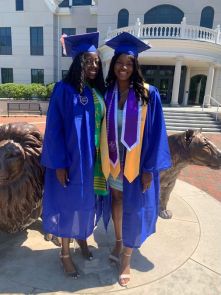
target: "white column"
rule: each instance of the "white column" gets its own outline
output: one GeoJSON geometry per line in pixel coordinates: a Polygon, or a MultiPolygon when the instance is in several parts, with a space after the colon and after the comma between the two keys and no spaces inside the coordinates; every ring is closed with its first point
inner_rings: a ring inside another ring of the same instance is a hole
{"type": "Polygon", "coordinates": [[[212,94],[212,90],[214,77],[214,64],[210,64],[208,72],[207,80],[206,85],[204,100],[204,105],[205,107],[209,107],[210,105],[210,98],[212,94]]]}
{"type": "Polygon", "coordinates": [[[60,19],[58,14],[57,16],[57,40],[58,38],[57,43],[57,77],[56,81],[59,81],[60,79],[61,74],[60,71],[60,57],[61,53],[60,46],[60,36],[61,38],[60,29],[60,19]]]}
{"type": "Polygon", "coordinates": [[[103,71],[104,79],[106,79],[109,69],[110,64],[110,60],[106,61],[102,63],[102,67],[103,71]]]}
{"type": "Polygon", "coordinates": [[[212,90],[212,98],[213,96],[216,100],[217,90],[218,86],[219,78],[221,74],[220,68],[219,67],[215,69],[214,76],[214,80],[212,90]]]}
{"type": "Polygon", "coordinates": [[[189,67],[187,67],[186,78],[185,82],[184,95],[183,101],[182,105],[185,106],[187,106],[188,102],[189,93],[190,81],[191,68],[189,67]]]}
{"type": "Polygon", "coordinates": [[[137,18],[135,25],[135,37],[136,35],[139,39],[140,35],[141,27],[141,23],[139,18],[137,18]]]}
{"type": "Polygon", "coordinates": [[[181,70],[182,62],[183,58],[178,58],[176,61],[174,77],[173,82],[173,89],[172,93],[171,106],[176,106],[180,105],[178,103],[179,90],[180,86],[181,70]]]}

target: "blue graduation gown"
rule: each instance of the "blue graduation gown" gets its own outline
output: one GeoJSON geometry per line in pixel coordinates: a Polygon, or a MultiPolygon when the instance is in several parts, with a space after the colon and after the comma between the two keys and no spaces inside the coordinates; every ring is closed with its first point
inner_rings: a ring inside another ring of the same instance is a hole
{"type": "Polygon", "coordinates": [[[61,81],[56,84],[53,91],[48,110],[41,162],[46,167],[45,180],[43,203],[43,224],[44,230],[57,236],[70,238],[85,239],[92,233],[94,228],[95,208],[95,196],[93,187],[94,171],[95,141],[95,114],[93,97],[89,88],[85,87],[83,94],[83,100],[73,87],[61,81]],[[64,168],[68,169],[69,177],[70,181],[65,189],[56,178],[56,168],[64,168]]]}
{"type": "MultiPolygon", "coordinates": [[[[140,169],[140,174],[131,184],[124,176],[123,181],[123,207],[122,236],[124,246],[132,248],[139,248],[149,235],[155,232],[158,215],[160,188],[160,171],[171,167],[171,160],[167,136],[160,98],[158,90],[154,87],[150,85],[149,92],[149,97],[148,110],[144,130],[141,154],[140,169]],[[141,178],[142,172],[151,172],[153,177],[150,188],[144,193],[142,193],[142,187],[141,178]]],[[[105,226],[107,227],[110,215],[111,207],[110,197],[108,201],[105,197],[101,202],[103,207],[103,215],[105,226]]],[[[101,210],[99,206],[99,211],[101,210]]]]}

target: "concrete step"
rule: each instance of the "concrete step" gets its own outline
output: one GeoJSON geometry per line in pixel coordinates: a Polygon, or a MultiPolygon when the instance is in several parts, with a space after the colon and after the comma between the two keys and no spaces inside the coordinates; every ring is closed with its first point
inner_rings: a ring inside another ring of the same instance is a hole
{"type": "MultiPolygon", "coordinates": [[[[166,127],[167,131],[184,131],[188,129],[192,129],[196,130],[201,128],[193,128],[182,126],[168,126],[166,127]]],[[[219,128],[211,128],[203,127],[202,130],[204,132],[214,132],[221,133],[221,129],[219,128]]]]}
{"type": "Polygon", "coordinates": [[[188,117],[192,117],[201,118],[199,117],[205,118],[210,117],[208,118],[213,118],[215,117],[211,114],[207,113],[208,114],[204,113],[206,114],[199,113],[195,113],[189,112],[190,113],[184,112],[186,113],[179,112],[181,113],[175,112],[164,112],[164,116],[173,116],[188,117]]]}
{"type": "Polygon", "coordinates": [[[215,122],[213,121],[218,122],[214,120],[216,119],[210,117],[208,118],[202,118],[204,117],[200,118],[190,117],[172,116],[165,116],[163,117],[167,120],[179,120],[188,121],[186,120],[191,121],[202,121],[206,123],[209,122],[215,122]]]}
{"type": "Polygon", "coordinates": [[[166,126],[172,126],[170,127],[177,126],[184,126],[190,128],[205,128],[203,127],[210,128],[217,128],[221,130],[221,125],[211,124],[203,124],[199,122],[197,123],[191,123],[175,122],[177,123],[166,122],[166,126]]]}
{"type": "Polygon", "coordinates": [[[185,131],[187,129],[201,129],[205,132],[221,132],[221,122],[215,120],[215,118],[212,113],[208,112],[196,111],[189,111],[173,109],[163,109],[167,130],[181,131],[185,131]]]}
{"type": "Polygon", "coordinates": [[[168,124],[166,123],[167,128],[181,127],[191,129],[199,129],[203,128],[201,129],[208,128],[213,128],[221,131],[221,126],[214,125],[210,125],[196,124],[168,124]]]}

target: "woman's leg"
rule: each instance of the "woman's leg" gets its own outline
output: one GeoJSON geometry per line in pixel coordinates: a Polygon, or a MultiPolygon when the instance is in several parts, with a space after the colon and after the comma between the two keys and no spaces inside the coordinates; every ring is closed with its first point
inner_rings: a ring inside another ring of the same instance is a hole
{"type": "Polygon", "coordinates": [[[114,250],[113,248],[112,255],[119,257],[121,253],[121,256],[120,260],[119,279],[119,284],[122,286],[127,286],[130,280],[130,265],[131,257],[133,250],[133,248],[125,247],[124,248],[122,252],[122,227],[123,205],[123,194],[122,192],[115,189],[112,189],[112,217],[114,225],[115,235],[116,240],[114,250]]]}
{"type": "Polygon", "coordinates": [[[115,236],[115,246],[112,252],[112,255],[116,256],[116,258],[118,258],[122,250],[122,192],[115,189],[112,189],[112,217],[114,226],[115,236]]]}
{"type": "Polygon", "coordinates": [[[87,242],[87,240],[84,240],[76,239],[76,241],[80,247],[81,249],[82,254],[86,259],[91,260],[93,259],[93,255],[89,250],[87,242]]]}
{"type": "Polygon", "coordinates": [[[124,247],[121,257],[119,273],[119,284],[122,286],[127,286],[130,280],[130,266],[131,256],[134,248],[124,247]]]}
{"type": "Polygon", "coordinates": [[[64,270],[65,274],[75,277],[79,276],[79,275],[72,260],[70,252],[70,239],[68,238],[62,238],[61,241],[62,246],[61,249],[60,257],[64,270]]]}

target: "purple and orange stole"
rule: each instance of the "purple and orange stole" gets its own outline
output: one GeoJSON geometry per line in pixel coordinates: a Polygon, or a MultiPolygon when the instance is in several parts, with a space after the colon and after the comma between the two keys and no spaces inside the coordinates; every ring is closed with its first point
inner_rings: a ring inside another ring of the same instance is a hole
{"type": "MultiPolygon", "coordinates": [[[[142,105],[137,99],[133,88],[130,88],[126,102],[124,106],[123,113],[121,140],[126,149],[126,155],[124,169],[124,175],[130,183],[139,175],[140,164],[140,160],[144,129],[147,112],[147,105],[142,105]]],[[[116,83],[115,87],[108,91],[106,95],[106,106],[107,112],[106,116],[107,120],[107,135],[105,135],[105,130],[101,135],[101,144],[102,166],[103,172],[106,178],[111,174],[115,180],[120,172],[120,165],[118,141],[117,111],[118,105],[118,88],[116,83]],[[105,137],[108,141],[106,143],[105,137]],[[106,150],[108,146],[108,151],[106,150]]],[[[145,83],[145,88],[149,91],[149,85],[145,83]]]]}

